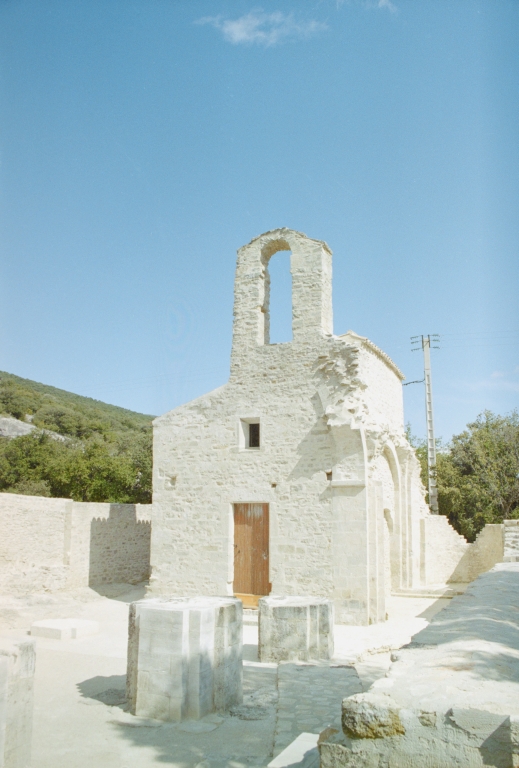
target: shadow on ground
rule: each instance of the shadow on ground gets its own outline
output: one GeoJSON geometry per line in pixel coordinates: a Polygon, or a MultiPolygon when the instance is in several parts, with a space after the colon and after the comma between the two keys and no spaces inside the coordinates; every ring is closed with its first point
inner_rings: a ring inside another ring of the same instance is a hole
{"type": "MultiPolygon", "coordinates": [[[[277,687],[277,669],[257,666],[244,666],[244,704],[233,709],[233,713],[223,713],[216,717],[210,715],[200,721],[186,721],[182,723],[163,723],[136,718],[132,719],[130,715],[121,713],[121,721],[116,717],[108,722],[117,732],[119,737],[130,743],[132,747],[148,750],[152,748],[155,754],[154,762],[174,765],[180,768],[193,768],[206,760],[212,768],[236,768],[252,766],[265,766],[272,756],[276,715],[277,687]]],[[[112,678],[93,678],[82,683],[78,686],[83,694],[101,700],[103,696],[110,697],[110,691],[121,690],[122,677],[113,676],[112,678]]]]}
{"type": "MultiPolygon", "coordinates": [[[[472,676],[485,680],[519,682],[519,569],[497,569],[484,574],[471,584],[463,596],[454,597],[446,607],[433,617],[429,625],[413,636],[412,642],[405,647],[411,649],[439,649],[449,644],[445,658],[436,659],[435,664],[439,670],[467,672],[472,676]]],[[[425,614],[434,608],[435,603],[421,615],[426,618],[425,614]]]]}
{"type": "Polygon", "coordinates": [[[145,597],[148,584],[146,581],[138,584],[121,583],[90,585],[90,589],[102,596],[114,600],[128,603],[143,599],[145,597]]]}
{"type": "Polygon", "coordinates": [[[126,675],[113,675],[105,677],[97,676],[89,679],[77,684],[78,690],[83,698],[91,699],[102,702],[108,706],[116,706],[125,710],[127,701],[126,696],[126,675]]]}

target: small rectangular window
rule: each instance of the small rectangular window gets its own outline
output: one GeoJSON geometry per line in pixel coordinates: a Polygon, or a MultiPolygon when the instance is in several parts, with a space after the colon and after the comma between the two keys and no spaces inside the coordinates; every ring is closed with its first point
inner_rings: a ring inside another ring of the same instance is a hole
{"type": "Polygon", "coordinates": [[[261,444],[260,437],[260,418],[256,416],[240,418],[238,432],[238,445],[239,449],[259,449],[261,444]]]}
{"type": "Polygon", "coordinates": [[[260,423],[251,423],[247,426],[249,427],[248,442],[248,448],[260,448],[260,423]]]}

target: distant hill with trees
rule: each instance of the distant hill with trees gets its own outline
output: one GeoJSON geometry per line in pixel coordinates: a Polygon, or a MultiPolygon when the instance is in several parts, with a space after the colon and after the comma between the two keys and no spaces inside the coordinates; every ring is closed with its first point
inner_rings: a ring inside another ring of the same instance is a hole
{"type": "Polygon", "coordinates": [[[93,501],[131,503],[151,503],[152,443],[152,416],[138,413],[0,371],[0,415],[10,416],[32,424],[37,428],[30,434],[14,438],[0,437],[0,491],[34,495],[70,498],[79,501],[93,501]],[[65,440],[53,439],[53,433],[63,436],[65,440]]]}

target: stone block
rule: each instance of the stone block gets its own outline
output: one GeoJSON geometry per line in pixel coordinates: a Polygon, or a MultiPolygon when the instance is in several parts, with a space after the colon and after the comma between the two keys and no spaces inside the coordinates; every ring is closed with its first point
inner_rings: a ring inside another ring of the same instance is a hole
{"type": "Polygon", "coordinates": [[[384,738],[404,734],[405,730],[400,717],[400,709],[390,696],[382,694],[370,693],[353,695],[343,700],[342,709],[342,727],[346,736],[356,739],[371,739],[384,738]]]}
{"type": "Polygon", "coordinates": [[[66,619],[58,619],[42,620],[34,622],[31,626],[30,634],[33,636],[43,637],[51,639],[64,640],[75,639],[99,633],[99,626],[98,622],[89,620],[68,618],[66,619]]]}
{"type": "Polygon", "coordinates": [[[128,653],[127,692],[131,712],[137,716],[162,720],[180,721],[186,719],[199,719],[212,712],[222,712],[242,702],[242,603],[235,598],[213,597],[150,599],[135,602],[130,607],[128,653]]]}
{"type": "Polygon", "coordinates": [[[297,596],[285,597],[270,596],[259,599],[259,655],[262,662],[326,660],[333,656],[333,639],[334,611],[332,601],[322,598],[297,596]]]}
{"type": "Polygon", "coordinates": [[[35,650],[33,641],[22,639],[18,640],[0,640],[0,768],[29,768],[31,759],[32,719],[33,715],[33,694],[35,659],[35,650]]]}
{"type": "Polygon", "coordinates": [[[319,734],[303,732],[287,747],[268,764],[268,768],[317,768],[319,764],[319,757],[318,746],[319,734]]]}

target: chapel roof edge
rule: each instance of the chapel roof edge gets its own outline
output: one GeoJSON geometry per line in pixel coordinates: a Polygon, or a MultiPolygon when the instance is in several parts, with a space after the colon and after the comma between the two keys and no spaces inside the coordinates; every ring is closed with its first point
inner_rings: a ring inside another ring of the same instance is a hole
{"type": "Polygon", "coordinates": [[[226,381],[225,383],[214,389],[191,400],[181,404],[166,412],[156,417],[152,422],[152,426],[158,425],[168,418],[167,417],[182,410],[193,406],[200,401],[211,396],[224,389],[229,384],[226,381]]]}
{"type": "Polygon", "coordinates": [[[402,381],[406,378],[404,374],[387,353],[386,353],[373,342],[366,337],[364,337],[349,329],[345,334],[338,335],[342,339],[349,337],[359,341],[385,363],[398,377],[402,381]]]}

